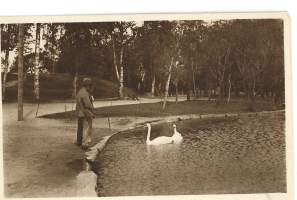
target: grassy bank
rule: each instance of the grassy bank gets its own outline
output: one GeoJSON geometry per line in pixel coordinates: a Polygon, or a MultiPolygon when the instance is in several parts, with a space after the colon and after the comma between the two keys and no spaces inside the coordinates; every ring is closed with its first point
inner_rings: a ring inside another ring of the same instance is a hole
{"type": "MultiPolygon", "coordinates": [[[[40,74],[40,101],[43,102],[72,99],[73,85],[73,76],[66,74],[40,74]]],[[[118,88],[117,84],[107,80],[96,78],[98,77],[92,77],[94,84],[94,97],[99,99],[104,98],[112,98],[118,96],[118,88]]],[[[5,101],[9,101],[9,102],[17,100],[17,77],[12,75],[8,76],[8,85],[6,89],[5,101]]],[[[33,75],[28,75],[24,81],[24,100],[27,102],[35,102],[34,87],[34,79],[33,75]]],[[[80,77],[81,82],[82,77],[80,77]]]]}
{"type": "MultiPolygon", "coordinates": [[[[191,114],[228,113],[247,112],[251,112],[249,103],[245,100],[238,100],[230,101],[229,104],[223,104],[219,105],[213,101],[198,100],[178,102],[177,104],[174,102],[168,102],[166,109],[162,111],[162,102],[154,103],[142,103],[131,105],[112,106],[108,107],[96,108],[95,111],[96,117],[118,117],[131,116],[148,117],[163,116],[176,115],[191,114]]],[[[255,101],[254,111],[263,111],[276,110],[281,108],[276,106],[272,102],[264,101],[255,101]]],[[[58,113],[42,116],[46,118],[63,119],[71,119],[76,117],[76,114],[73,110],[68,112],[58,113]]]]}

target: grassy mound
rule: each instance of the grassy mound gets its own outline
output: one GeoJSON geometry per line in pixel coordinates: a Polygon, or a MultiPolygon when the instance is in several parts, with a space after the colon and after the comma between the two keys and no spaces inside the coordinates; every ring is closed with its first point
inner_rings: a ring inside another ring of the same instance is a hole
{"type": "MultiPolygon", "coordinates": [[[[73,76],[66,74],[41,74],[40,79],[40,100],[43,101],[60,100],[71,99],[72,97],[73,85],[72,87],[73,81],[73,76]]],[[[118,85],[110,81],[101,79],[94,77],[92,77],[95,87],[94,94],[95,98],[110,98],[118,96],[118,85]]],[[[34,101],[34,94],[33,90],[34,86],[34,77],[28,74],[24,82],[24,101],[34,101]]],[[[17,98],[17,82],[16,84],[17,76],[12,75],[8,76],[7,82],[14,82],[16,83],[6,88],[6,96],[5,101],[15,101],[17,98]]],[[[80,81],[83,77],[79,77],[80,81]]]]}

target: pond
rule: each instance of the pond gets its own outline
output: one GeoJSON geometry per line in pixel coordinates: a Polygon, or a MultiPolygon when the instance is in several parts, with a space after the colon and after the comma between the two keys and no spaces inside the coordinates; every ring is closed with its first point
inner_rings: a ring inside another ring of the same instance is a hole
{"type": "MultiPolygon", "coordinates": [[[[145,145],[146,129],[140,129],[117,135],[110,141],[96,162],[96,170],[98,174],[97,189],[98,196],[173,195],[240,193],[263,193],[286,192],[285,136],[284,132],[285,124],[285,113],[253,116],[244,116],[233,118],[185,120],[177,123],[177,130],[185,136],[182,145],[170,144],[159,146],[149,146],[145,145]]],[[[172,125],[164,124],[153,128],[153,136],[170,134],[172,130],[167,127],[172,125]]]]}

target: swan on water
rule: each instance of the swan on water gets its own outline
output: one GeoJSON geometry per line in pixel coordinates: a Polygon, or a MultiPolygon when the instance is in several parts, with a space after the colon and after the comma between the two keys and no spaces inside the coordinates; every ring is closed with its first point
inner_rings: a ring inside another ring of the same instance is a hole
{"type": "Polygon", "coordinates": [[[156,138],[152,140],[150,140],[151,129],[151,125],[152,124],[148,123],[146,124],[148,129],[146,143],[148,145],[157,145],[168,144],[173,143],[172,137],[162,136],[156,138]]]}
{"type": "Polygon", "coordinates": [[[173,137],[172,135],[172,139],[173,143],[181,143],[183,139],[182,135],[178,132],[175,124],[173,124],[174,132],[173,137]]]}

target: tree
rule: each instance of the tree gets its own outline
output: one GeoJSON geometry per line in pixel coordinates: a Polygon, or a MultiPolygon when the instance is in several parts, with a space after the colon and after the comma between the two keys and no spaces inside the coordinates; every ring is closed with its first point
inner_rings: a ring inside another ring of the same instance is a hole
{"type": "Polygon", "coordinates": [[[10,51],[11,51],[16,47],[17,39],[17,26],[13,24],[7,24],[5,25],[1,25],[2,27],[1,31],[2,35],[1,46],[2,46],[1,51],[3,51],[5,52],[4,63],[3,71],[2,88],[2,95],[3,99],[5,99],[6,83],[7,76],[8,72],[9,64],[9,59],[10,51]]]}
{"type": "Polygon", "coordinates": [[[247,96],[251,103],[249,108],[254,109],[254,103],[257,90],[257,84],[262,73],[267,67],[269,55],[272,49],[275,48],[272,44],[272,40],[269,36],[270,28],[262,24],[262,21],[256,20],[235,20],[232,27],[236,30],[233,32],[233,36],[235,39],[235,43],[236,47],[234,53],[234,59],[245,84],[247,96]],[[244,31],[244,35],[242,34],[244,31]]]}
{"type": "Polygon", "coordinates": [[[7,43],[6,41],[7,45],[5,52],[4,67],[3,79],[2,84],[2,94],[3,98],[5,98],[6,84],[6,79],[8,71],[9,63],[9,53],[10,49],[9,48],[10,38],[9,34],[10,36],[10,26],[8,25],[6,25],[7,29],[7,37],[6,35],[7,43]]]}
{"type": "Polygon", "coordinates": [[[124,96],[124,69],[125,67],[123,63],[124,54],[125,50],[130,42],[134,39],[135,33],[135,23],[133,22],[113,22],[112,24],[111,22],[109,29],[111,38],[113,55],[113,59],[115,72],[119,85],[119,97],[122,99],[124,96]]]}
{"type": "Polygon", "coordinates": [[[169,89],[172,73],[172,68],[177,66],[179,62],[180,52],[179,48],[180,36],[182,33],[179,22],[167,22],[169,23],[164,23],[164,29],[169,32],[167,34],[168,41],[167,41],[163,44],[165,48],[163,50],[167,52],[163,52],[164,58],[169,60],[170,58],[170,63],[168,68],[168,75],[165,87],[164,97],[163,106],[163,110],[165,109],[167,101],[169,89]]]}
{"type": "Polygon", "coordinates": [[[163,105],[163,109],[165,109],[166,105],[171,82],[172,80],[172,73],[173,69],[176,64],[177,58],[176,36],[175,34],[176,22],[164,21],[145,21],[137,45],[137,50],[139,53],[139,66],[143,66],[144,72],[146,76],[145,81],[148,82],[146,90],[151,92],[152,97],[157,93],[164,93],[163,105]],[[156,84],[158,86],[156,89],[156,84]]]}
{"type": "Polygon", "coordinates": [[[171,80],[172,70],[174,63],[174,57],[171,57],[171,60],[168,71],[168,75],[166,83],[165,90],[163,105],[162,107],[163,109],[164,110],[166,106],[168,96],[169,86],[171,80]]]}
{"type": "MultiPolygon", "coordinates": [[[[173,69],[169,70],[170,68],[171,58],[170,54],[176,49],[173,50],[174,38],[174,33],[172,29],[174,24],[174,23],[167,21],[144,21],[143,26],[137,30],[139,30],[136,39],[135,46],[136,44],[135,51],[136,53],[133,55],[137,58],[138,66],[138,79],[141,84],[144,91],[150,92],[151,96],[155,96],[157,94],[165,94],[166,90],[166,85],[169,73],[172,73],[173,69]]],[[[171,83],[171,74],[170,78],[169,87],[171,83]]]]}
{"type": "Polygon", "coordinates": [[[186,78],[184,82],[187,87],[187,99],[190,100],[190,87],[193,91],[194,96],[196,96],[197,84],[197,80],[199,69],[201,66],[202,55],[203,51],[206,51],[202,47],[202,43],[204,42],[206,29],[205,22],[201,20],[190,20],[188,21],[182,21],[180,22],[183,32],[180,43],[181,53],[185,67],[186,78]]]}
{"type": "Polygon", "coordinates": [[[151,96],[155,96],[156,92],[156,87],[157,79],[159,79],[158,73],[159,75],[160,69],[158,65],[158,56],[159,56],[161,52],[160,45],[160,41],[162,41],[162,35],[163,31],[162,30],[161,23],[156,21],[145,21],[143,25],[143,33],[139,39],[137,48],[137,52],[139,52],[139,62],[140,62],[139,66],[141,66],[143,70],[141,75],[143,75],[141,79],[143,83],[144,81],[144,75],[148,75],[146,77],[147,83],[149,81],[147,89],[151,92],[151,96]]]}
{"type": "Polygon", "coordinates": [[[229,26],[229,21],[224,21],[216,21],[209,29],[208,35],[204,45],[206,45],[206,51],[207,63],[209,71],[212,77],[216,80],[216,85],[220,88],[219,97],[219,101],[217,102],[222,102],[224,98],[226,93],[225,88],[225,82],[227,74],[226,73],[231,65],[230,57],[232,49],[232,42],[229,36],[230,31],[229,26]]]}
{"type": "Polygon", "coordinates": [[[18,36],[18,121],[22,121],[23,119],[23,58],[24,40],[24,24],[19,24],[18,26],[19,31],[18,36]]]}
{"type": "Polygon", "coordinates": [[[65,72],[71,74],[73,77],[73,89],[72,96],[75,97],[77,92],[78,82],[79,75],[89,75],[93,73],[96,69],[94,59],[92,55],[90,25],[89,23],[71,23],[69,24],[65,24],[65,32],[61,38],[61,55],[59,60],[57,64],[57,69],[60,72],[65,72]]]}
{"type": "Polygon", "coordinates": [[[40,87],[39,82],[40,64],[40,34],[41,24],[38,23],[34,26],[36,26],[36,30],[35,45],[35,62],[34,79],[34,91],[36,100],[39,100],[40,98],[40,87]]]}
{"type": "Polygon", "coordinates": [[[257,21],[257,25],[260,31],[259,30],[258,34],[261,39],[257,42],[262,46],[261,50],[264,60],[258,62],[259,64],[263,63],[263,68],[259,73],[257,81],[256,93],[263,97],[268,98],[278,104],[282,103],[284,99],[284,65],[283,32],[283,20],[263,20],[261,21],[257,21]]]}
{"type": "MultiPolygon", "coordinates": [[[[38,24],[36,29],[32,23],[24,25],[23,69],[25,78],[26,74],[35,74],[34,92],[38,99],[39,75],[44,71],[52,73],[67,73],[73,75],[73,96],[76,92],[80,76],[90,76],[111,81],[119,86],[118,93],[119,98],[124,98],[127,87],[134,89],[140,93],[149,93],[153,95],[163,96],[163,105],[165,109],[168,96],[175,94],[177,103],[179,93],[186,91],[188,100],[191,100],[191,92],[195,97],[203,91],[210,94],[220,90],[218,100],[229,102],[233,94],[245,93],[250,101],[259,96],[279,102],[283,97],[284,84],[283,41],[283,26],[281,20],[272,20],[222,20],[210,22],[199,20],[164,21],[146,21],[140,25],[135,22],[123,22],[67,23],[63,24],[59,23],[38,24]],[[40,35],[44,36],[38,39],[40,35]]],[[[1,25],[2,39],[1,43],[2,49],[3,76],[5,81],[8,71],[17,69],[19,58],[14,59],[8,64],[9,59],[16,48],[18,31],[17,25],[1,25]]]]}
{"type": "Polygon", "coordinates": [[[44,51],[45,57],[43,60],[46,69],[53,74],[56,73],[56,69],[58,58],[60,57],[61,51],[61,37],[63,36],[64,32],[65,29],[63,24],[57,23],[49,23],[47,24],[43,24],[43,32],[44,30],[43,38],[45,42],[44,47],[44,51]]]}

